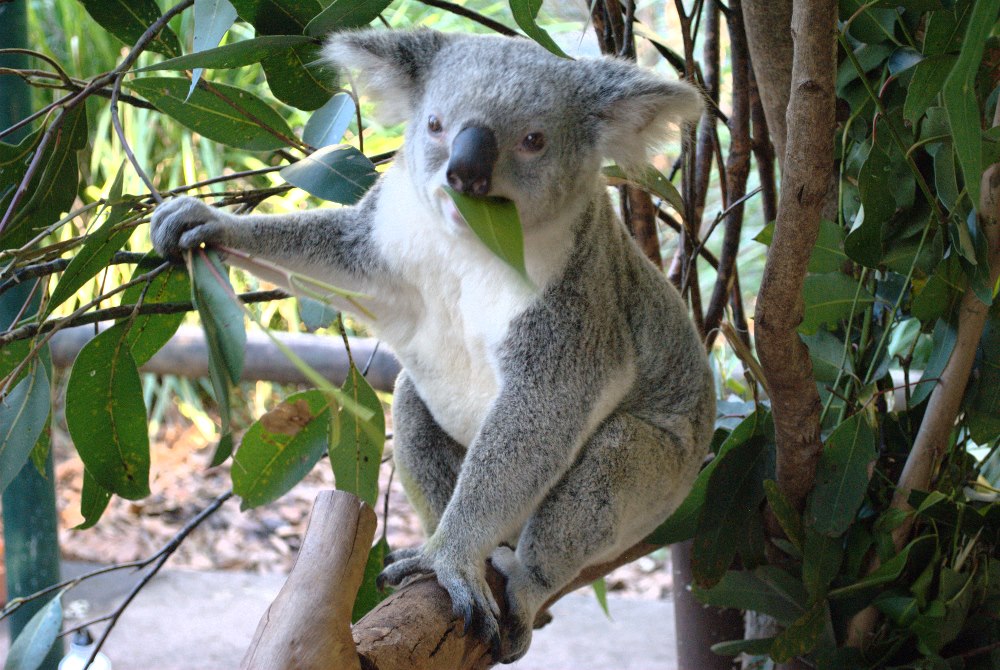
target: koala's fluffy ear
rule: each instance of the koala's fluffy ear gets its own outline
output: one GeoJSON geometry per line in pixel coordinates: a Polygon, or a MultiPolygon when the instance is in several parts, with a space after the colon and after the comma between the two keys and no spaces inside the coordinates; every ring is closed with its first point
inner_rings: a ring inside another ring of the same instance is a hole
{"type": "Polygon", "coordinates": [[[585,70],[585,88],[591,92],[590,104],[599,124],[598,146],[602,153],[628,172],[640,170],[648,160],[648,150],[657,147],[667,138],[672,125],[697,121],[704,107],[702,95],[695,87],[683,81],[668,80],[628,62],[607,58],[579,62],[585,70]]]}
{"type": "Polygon", "coordinates": [[[376,100],[378,118],[383,122],[389,124],[407,120],[423,92],[425,79],[436,55],[450,39],[447,35],[432,30],[394,31],[372,29],[334,33],[326,41],[322,54],[325,61],[342,70],[356,71],[359,76],[362,89],[376,100]]]}

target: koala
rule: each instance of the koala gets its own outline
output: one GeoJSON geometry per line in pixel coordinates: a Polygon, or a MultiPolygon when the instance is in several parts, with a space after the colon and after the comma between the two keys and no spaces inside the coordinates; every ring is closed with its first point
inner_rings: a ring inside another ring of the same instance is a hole
{"type": "Polygon", "coordinates": [[[494,659],[510,663],[526,653],[539,609],[586,567],[613,559],[651,532],[685,499],[707,450],[715,418],[714,384],[702,345],[677,291],[644,255],[616,215],[600,168],[607,159],[630,171],[645,165],[648,148],[663,139],[670,124],[695,120],[703,107],[699,93],[685,82],[669,81],[625,61],[608,58],[561,60],[525,38],[369,30],[334,34],[323,47],[325,60],[356,74],[386,123],[408,121],[403,147],[394,162],[356,206],[320,209],[285,215],[233,215],[188,198],[173,199],[157,208],[150,222],[155,249],[169,258],[201,244],[233,251],[231,262],[278,283],[274,264],[363,295],[367,314],[359,314],[395,352],[404,367],[394,390],[394,458],[399,476],[428,536],[422,547],[392,552],[378,581],[392,586],[431,572],[451,597],[455,615],[490,645],[494,659]],[[504,198],[515,203],[523,227],[527,281],[477,240],[443,189],[446,184],[465,195],[504,198]],[[486,559],[506,578],[504,618],[485,580],[486,559]]]}

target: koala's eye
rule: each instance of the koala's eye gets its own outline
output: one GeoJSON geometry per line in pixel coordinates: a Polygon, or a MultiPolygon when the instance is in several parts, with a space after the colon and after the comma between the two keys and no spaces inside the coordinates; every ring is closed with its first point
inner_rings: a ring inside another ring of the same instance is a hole
{"type": "Polygon", "coordinates": [[[539,152],[545,145],[545,136],[540,132],[532,132],[525,136],[525,137],[522,141],[522,148],[527,151],[532,152],[539,152]]]}
{"type": "Polygon", "coordinates": [[[439,118],[434,115],[430,115],[428,119],[427,126],[430,133],[434,134],[438,134],[442,131],[443,127],[441,122],[439,118]]]}

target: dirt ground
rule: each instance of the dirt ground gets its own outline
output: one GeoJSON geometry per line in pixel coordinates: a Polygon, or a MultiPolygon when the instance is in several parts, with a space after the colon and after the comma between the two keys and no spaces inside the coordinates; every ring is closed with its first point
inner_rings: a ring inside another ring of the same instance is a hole
{"type": "MultiPolygon", "coordinates": [[[[79,510],[83,467],[64,431],[54,427],[58,510],[60,517],[60,542],[64,558],[107,564],[135,560],[148,556],[168,542],[177,531],[215,497],[230,488],[229,464],[207,469],[213,446],[187,419],[176,413],[151,441],[152,459],[151,482],[152,495],[142,501],[127,501],[114,497],[97,526],[84,531],[72,530],[82,519],[79,510]]],[[[235,570],[263,573],[285,573],[290,569],[304,532],[312,502],[318,492],[335,486],[328,461],[324,458],[303,481],[274,503],[241,512],[238,499],[231,499],[187,538],[168,563],[168,567],[235,570]]],[[[387,521],[387,539],[392,548],[414,546],[423,540],[419,523],[400,486],[391,476],[390,441],[381,473],[378,534],[382,533],[387,521]]],[[[667,551],[662,550],[611,573],[607,578],[608,590],[630,597],[652,599],[668,597],[672,582],[667,551]]]]}

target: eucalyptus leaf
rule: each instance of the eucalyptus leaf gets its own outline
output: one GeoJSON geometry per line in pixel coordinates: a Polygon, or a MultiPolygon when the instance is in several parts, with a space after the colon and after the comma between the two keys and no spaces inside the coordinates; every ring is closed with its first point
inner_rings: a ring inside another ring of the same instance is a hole
{"type": "Polygon", "coordinates": [[[385,439],[385,421],[381,404],[375,392],[357,368],[353,364],[342,388],[344,394],[358,406],[371,412],[371,418],[364,420],[356,413],[345,408],[341,410],[339,438],[329,451],[337,489],[353,493],[374,507],[378,493],[378,475],[385,439]]]}
{"type": "Polygon", "coordinates": [[[221,422],[221,438],[211,462],[212,467],[219,464],[231,455],[233,444],[231,429],[230,386],[239,382],[242,375],[246,342],[246,335],[243,309],[229,282],[228,273],[214,252],[197,249],[191,252],[189,258],[189,271],[191,278],[191,296],[201,318],[208,349],[209,374],[215,394],[221,422]]]}
{"type": "Polygon", "coordinates": [[[64,109],[59,112],[56,122],[60,123],[60,127],[54,138],[47,145],[39,162],[41,168],[27,184],[28,199],[22,202],[7,227],[0,236],[0,249],[18,247],[27,242],[48,225],[58,220],[63,213],[71,209],[77,196],[80,177],[78,167],[77,152],[88,145],[88,127],[85,105],[80,105],[70,109],[64,109]]]}
{"type": "Polygon", "coordinates": [[[807,610],[808,595],[799,579],[788,574],[776,566],[760,566],[752,571],[728,571],[712,589],[693,588],[693,593],[698,600],[705,604],[753,611],[770,616],[782,624],[789,625],[800,618],[807,610]]]}
{"type": "Polygon", "coordinates": [[[191,130],[207,138],[233,147],[250,151],[268,151],[286,148],[294,136],[284,119],[266,102],[243,88],[216,83],[210,84],[211,92],[200,87],[188,96],[189,85],[186,79],[175,77],[144,77],[127,82],[126,86],[145,98],[158,109],[191,130]]]}
{"type": "Polygon", "coordinates": [[[914,387],[910,402],[910,406],[916,406],[928,397],[934,388],[949,359],[954,348],[957,337],[957,328],[946,319],[942,318],[936,322],[932,337],[933,347],[929,360],[918,383],[914,387]]]}
{"type": "Polygon", "coordinates": [[[231,471],[234,492],[242,498],[241,508],[246,509],[272,502],[288,491],[305,477],[327,449],[330,424],[330,401],[321,391],[312,390],[291,395],[251,425],[244,435],[239,449],[235,454],[231,471]]]}
{"type": "MultiPolygon", "coordinates": [[[[236,20],[237,16],[236,10],[228,0],[195,0],[194,9],[194,26],[193,47],[194,53],[203,52],[217,47],[226,33],[236,20]]],[[[204,68],[194,67],[192,74],[189,95],[195,90],[204,68]]]]}
{"type": "Polygon", "coordinates": [[[389,550],[389,546],[384,535],[370,550],[360,588],[354,602],[351,619],[352,623],[357,622],[390,594],[377,588],[377,578],[384,566],[384,559],[389,550]]]}
{"type": "Polygon", "coordinates": [[[975,83],[986,43],[993,29],[1000,7],[996,0],[976,0],[969,21],[958,59],[944,84],[942,94],[952,130],[954,145],[965,180],[965,186],[975,207],[980,207],[980,182],[983,170],[982,157],[981,114],[975,92],[975,83]]]}
{"type": "Polygon", "coordinates": [[[808,502],[808,525],[820,533],[835,537],[844,533],[853,521],[858,509],[863,501],[868,485],[868,468],[876,456],[874,433],[865,418],[862,411],[842,422],[827,439],[817,467],[815,485],[808,502]]]}
{"type": "Polygon", "coordinates": [[[327,102],[310,116],[303,131],[303,141],[316,148],[320,148],[339,143],[343,137],[350,123],[355,117],[356,108],[352,97],[347,92],[340,92],[331,97],[327,102]]]}
{"type": "Polygon", "coordinates": [[[316,0],[230,0],[237,11],[240,18],[253,25],[258,35],[301,35],[310,21],[322,11],[322,5],[316,0]]]}
{"type": "Polygon", "coordinates": [[[67,383],[65,412],[68,429],[85,467],[102,487],[127,499],[136,500],[149,495],[149,479],[150,459],[146,411],[139,374],[126,342],[127,323],[121,323],[99,333],[82,348],[74,363],[67,383]]]}
{"type": "Polygon", "coordinates": [[[136,70],[141,73],[153,71],[201,69],[227,69],[244,67],[260,62],[264,59],[302,45],[315,44],[315,39],[302,35],[267,35],[220,46],[198,50],[192,53],[165,60],[136,70]]]}
{"type": "Polygon", "coordinates": [[[355,148],[348,146],[329,146],[320,149],[299,161],[287,166],[280,171],[281,176],[288,182],[319,198],[349,205],[355,204],[376,181],[378,174],[370,160],[355,148]]]}
{"type": "Polygon", "coordinates": [[[391,4],[392,0],[333,0],[325,9],[311,20],[305,29],[305,34],[313,36],[322,36],[334,31],[366,26],[374,20],[391,4]]]}
{"type": "Polygon", "coordinates": [[[794,658],[805,655],[814,650],[819,643],[830,617],[826,600],[819,600],[814,602],[808,611],[790,625],[776,637],[770,652],[773,659],[780,663],[786,662],[794,658]]]}
{"type": "Polygon", "coordinates": [[[523,233],[516,207],[512,201],[495,198],[472,197],[457,192],[445,185],[444,190],[453,201],[462,217],[476,236],[498,257],[519,273],[524,279],[530,282],[524,262],[524,246],[523,233]]]}
{"type": "Polygon", "coordinates": [[[850,277],[839,273],[808,275],[804,281],[803,290],[804,306],[804,317],[798,331],[805,334],[815,333],[822,325],[834,325],[848,318],[855,307],[861,311],[874,302],[874,298],[868,290],[858,285],[857,281],[850,277]]]}
{"type": "Polygon", "coordinates": [[[632,183],[653,194],[670,204],[678,212],[683,213],[685,209],[682,197],[677,189],[661,172],[651,165],[647,165],[640,174],[626,174],[617,164],[603,167],[602,172],[611,184],[632,183]]]}
{"type": "Polygon", "coordinates": [[[41,666],[59,635],[62,624],[63,615],[61,598],[64,593],[61,591],[34,614],[11,645],[3,670],[35,670],[41,666]]]}
{"type": "Polygon", "coordinates": [[[77,530],[83,530],[93,527],[97,523],[109,504],[112,494],[98,483],[85,467],[84,467],[80,507],[80,512],[85,520],[73,528],[77,530]]]}
{"type": "MultiPolygon", "coordinates": [[[[185,318],[184,312],[174,314],[142,314],[128,318],[132,323],[125,338],[137,366],[142,366],[169,341],[185,318]]],[[[141,297],[143,305],[187,302],[191,296],[191,288],[187,272],[180,266],[172,266],[165,271],[158,274],[146,283],[132,285],[122,293],[121,305],[136,304],[141,297]]],[[[141,274],[143,270],[136,270],[136,275],[141,274]]]]}
{"type": "Polygon", "coordinates": [[[537,24],[537,16],[543,0],[508,0],[514,20],[527,36],[557,56],[564,58],[568,58],[567,54],[558,46],[548,33],[537,24]]]}
{"type": "Polygon", "coordinates": [[[88,236],[83,246],[73,257],[63,273],[50,298],[46,312],[46,317],[58,306],[73,296],[82,286],[99,272],[108,266],[115,253],[123,247],[133,232],[131,228],[116,229],[131,209],[131,202],[121,202],[124,171],[124,164],[119,169],[109,193],[109,200],[112,204],[107,217],[102,225],[88,236]]]}
{"type": "Polygon", "coordinates": [[[50,386],[44,365],[36,359],[29,367],[27,373],[13,388],[7,396],[0,399],[0,492],[4,491],[25,465],[48,420],[51,405],[50,386]]]}
{"type": "Polygon", "coordinates": [[[335,72],[322,61],[319,44],[307,43],[275,53],[265,58],[261,62],[269,87],[276,98],[284,103],[299,109],[310,111],[321,107],[337,89],[334,83],[335,72]]]}
{"type": "MultiPolygon", "coordinates": [[[[131,48],[147,30],[162,14],[155,0],[79,0],[93,19],[115,37],[131,48]]],[[[179,41],[175,33],[168,27],[164,27],[150,43],[148,49],[169,57],[179,55],[181,50],[179,41]]]]}

